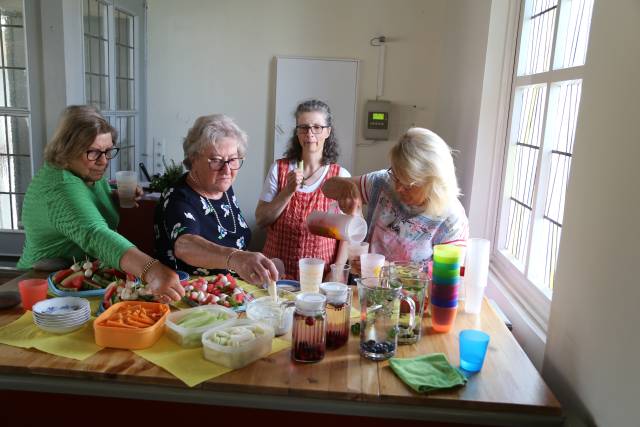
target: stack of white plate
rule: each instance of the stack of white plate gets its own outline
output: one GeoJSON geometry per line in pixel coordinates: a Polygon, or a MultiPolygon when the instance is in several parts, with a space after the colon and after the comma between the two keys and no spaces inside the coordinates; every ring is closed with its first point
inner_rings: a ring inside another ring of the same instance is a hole
{"type": "Polygon", "coordinates": [[[90,319],[90,305],[88,300],[76,297],[62,297],[41,301],[35,304],[32,309],[34,323],[42,330],[49,332],[61,334],[70,332],[80,328],[90,319]]]}

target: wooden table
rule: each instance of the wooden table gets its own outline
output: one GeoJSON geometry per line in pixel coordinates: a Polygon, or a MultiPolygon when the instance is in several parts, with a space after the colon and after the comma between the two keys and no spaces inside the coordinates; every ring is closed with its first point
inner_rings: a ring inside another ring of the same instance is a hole
{"type": "MultiPolygon", "coordinates": [[[[112,349],[104,349],[82,362],[54,356],[35,350],[26,350],[0,344],[0,389],[40,391],[77,394],[171,401],[285,410],[407,419],[517,426],[561,425],[563,418],[560,405],[514,338],[485,299],[479,317],[459,311],[453,330],[446,334],[432,333],[427,317],[423,336],[417,345],[399,346],[396,356],[409,357],[430,352],[444,352],[453,366],[459,366],[458,331],[469,328],[482,329],[490,334],[491,340],[483,368],[464,387],[424,395],[415,393],[397,378],[387,362],[371,362],[358,354],[359,340],[352,336],[345,347],[329,352],[322,362],[315,364],[296,364],[291,361],[289,349],[265,358],[242,369],[236,370],[191,388],[167,372],[128,351],[112,349]]],[[[24,311],[19,306],[13,309],[0,311],[0,325],[7,324],[20,316],[24,311]]],[[[2,286],[0,290],[15,289],[19,280],[26,277],[43,277],[43,274],[30,272],[2,286]]]]}

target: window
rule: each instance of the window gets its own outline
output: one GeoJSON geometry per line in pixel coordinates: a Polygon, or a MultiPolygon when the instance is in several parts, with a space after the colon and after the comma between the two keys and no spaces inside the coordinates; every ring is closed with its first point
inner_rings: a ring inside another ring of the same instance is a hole
{"type": "Polygon", "coordinates": [[[526,282],[532,284],[550,299],[561,236],[566,189],[570,173],[581,92],[583,67],[585,63],[593,0],[525,0],[523,6],[520,21],[520,31],[513,82],[505,166],[497,235],[498,261],[507,266],[526,282]]]}
{"type": "Polygon", "coordinates": [[[137,20],[134,15],[106,1],[96,0],[84,0],[85,99],[87,103],[96,106],[118,131],[118,145],[121,150],[116,160],[110,163],[110,173],[113,178],[117,170],[135,170],[136,160],[136,144],[139,140],[137,127],[140,122],[136,96],[136,61],[137,49],[136,42],[137,20]]]}
{"type": "Polygon", "coordinates": [[[31,141],[31,115],[29,103],[29,91],[27,77],[27,59],[23,4],[20,0],[15,1],[1,0],[0,5],[0,230],[21,230],[22,226],[20,221],[23,198],[32,176],[31,141]]]}

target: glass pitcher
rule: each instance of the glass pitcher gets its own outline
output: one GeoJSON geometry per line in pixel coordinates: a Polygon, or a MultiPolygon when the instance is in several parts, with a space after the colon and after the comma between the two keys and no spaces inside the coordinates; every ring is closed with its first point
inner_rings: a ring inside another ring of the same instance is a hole
{"type": "Polygon", "coordinates": [[[401,287],[390,287],[387,278],[363,278],[356,280],[361,313],[360,332],[360,354],[365,358],[377,361],[388,359],[394,355],[398,340],[398,326],[401,302],[406,303],[409,309],[409,325],[412,329],[416,318],[416,307],[413,298],[403,295],[401,287]]]}
{"type": "Polygon", "coordinates": [[[423,314],[428,302],[427,290],[429,286],[428,269],[426,263],[406,262],[391,262],[391,263],[383,268],[380,276],[384,279],[388,279],[390,287],[401,287],[403,295],[410,297],[414,302],[416,306],[415,320],[410,315],[409,305],[401,302],[398,329],[398,342],[400,345],[405,344],[413,344],[419,341],[421,335],[423,314]]]}

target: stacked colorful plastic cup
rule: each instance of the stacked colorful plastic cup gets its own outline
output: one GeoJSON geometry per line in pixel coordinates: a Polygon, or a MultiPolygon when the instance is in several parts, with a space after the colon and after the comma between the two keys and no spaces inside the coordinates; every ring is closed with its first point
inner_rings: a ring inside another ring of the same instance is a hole
{"type": "Polygon", "coordinates": [[[432,321],[432,326],[435,332],[448,332],[451,328],[453,324],[457,313],[458,303],[458,292],[460,280],[460,266],[463,254],[463,247],[447,244],[446,245],[434,245],[431,289],[430,298],[432,321]]]}

